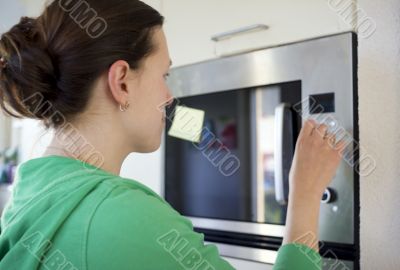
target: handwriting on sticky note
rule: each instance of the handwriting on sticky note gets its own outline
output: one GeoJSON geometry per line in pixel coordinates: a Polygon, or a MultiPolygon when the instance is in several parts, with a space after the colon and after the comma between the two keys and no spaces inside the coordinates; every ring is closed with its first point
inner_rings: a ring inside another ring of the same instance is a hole
{"type": "Polygon", "coordinates": [[[175,115],[170,129],[167,135],[194,142],[199,143],[201,139],[201,133],[203,128],[205,111],[200,110],[191,108],[184,106],[176,106],[175,115]]]}

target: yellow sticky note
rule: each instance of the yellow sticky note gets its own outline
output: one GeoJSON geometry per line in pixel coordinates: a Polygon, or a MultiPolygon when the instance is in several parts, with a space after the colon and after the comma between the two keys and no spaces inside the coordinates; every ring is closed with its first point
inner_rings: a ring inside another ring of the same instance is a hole
{"type": "Polygon", "coordinates": [[[201,138],[202,128],[203,130],[204,118],[205,112],[201,110],[191,108],[184,106],[176,106],[175,115],[170,129],[168,135],[189,141],[199,143],[201,138]]]}

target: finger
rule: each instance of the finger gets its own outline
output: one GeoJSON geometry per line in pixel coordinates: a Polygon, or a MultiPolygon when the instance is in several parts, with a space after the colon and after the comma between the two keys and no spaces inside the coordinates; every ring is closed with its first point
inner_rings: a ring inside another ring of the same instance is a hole
{"type": "Polygon", "coordinates": [[[322,138],[323,139],[325,139],[327,135],[328,126],[324,124],[319,125],[316,129],[315,128],[314,134],[316,134],[322,138]]]}
{"type": "Polygon", "coordinates": [[[328,142],[329,146],[333,148],[334,150],[336,147],[336,135],[332,133],[329,133],[328,131],[326,138],[324,139],[328,142]]]}
{"type": "Polygon", "coordinates": [[[317,124],[314,120],[310,119],[308,119],[304,124],[303,129],[302,127],[301,133],[303,133],[303,134],[308,136],[312,134],[314,129],[316,128],[317,124]]]}

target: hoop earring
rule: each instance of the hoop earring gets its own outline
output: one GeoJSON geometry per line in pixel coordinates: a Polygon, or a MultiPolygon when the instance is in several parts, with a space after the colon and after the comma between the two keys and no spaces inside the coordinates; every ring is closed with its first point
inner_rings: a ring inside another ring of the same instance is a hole
{"type": "Polygon", "coordinates": [[[119,108],[121,112],[125,112],[129,107],[130,105],[128,101],[124,104],[126,105],[121,105],[120,103],[119,108]]]}

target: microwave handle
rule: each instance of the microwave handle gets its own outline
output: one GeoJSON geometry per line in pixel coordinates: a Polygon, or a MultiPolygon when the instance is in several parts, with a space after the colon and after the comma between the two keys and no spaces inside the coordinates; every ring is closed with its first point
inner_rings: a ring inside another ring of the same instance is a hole
{"type": "Polygon", "coordinates": [[[275,164],[274,172],[275,178],[275,198],[278,203],[282,205],[287,205],[289,192],[289,174],[294,153],[295,144],[294,139],[293,120],[293,116],[290,104],[282,103],[275,108],[275,160],[274,164],[275,164]]]}

